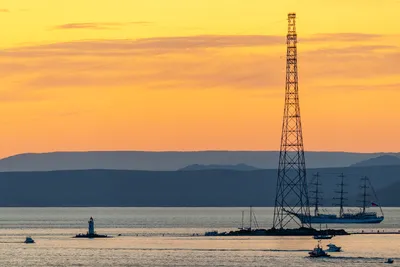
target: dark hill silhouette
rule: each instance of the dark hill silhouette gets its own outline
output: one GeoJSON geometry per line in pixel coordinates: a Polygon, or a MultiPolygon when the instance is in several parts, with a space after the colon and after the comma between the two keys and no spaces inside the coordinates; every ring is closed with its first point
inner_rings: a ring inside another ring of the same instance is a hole
{"type": "MultiPolygon", "coordinates": [[[[188,152],[154,152],[132,151],[99,151],[97,152],[57,152],[37,154],[30,153],[17,155],[0,160],[0,171],[34,171],[67,170],[104,169],[127,170],[137,170],[170,171],[177,170],[189,165],[196,164],[211,165],[209,164],[226,165],[245,164],[261,169],[276,169],[278,164],[279,152],[275,151],[210,151],[188,152]]],[[[344,167],[372,157],[377,157],[385,153],[366,154],[360,153],[332,152],[305,152],[307,167],[312,168],[335,167],[344,167]]]]}
{"type": "Polygon", "coordinates": [[[389,206],[400,206],[400,204],[398,200],[399,199],[400,181],[397,182],[390,185],[380,189],[376,192],[378,196],[380,205],[389,206]]]}
{"type": "Polygon", "coordinates": [[[381,156],[380,156],[368,159],[351,165],[351,167],[356,167],[375,166],[381,166],[396,165],[400,165],[400,158],[396,156],[390,155],[383,155],[381,156]]]}
{"type": "Polygon", "coordinates": [[[195,171],[202,170],[218,170],[216,169],[227,170],[246,171],[251,171],[260,169],[252,166],[244,164],[228,165],[220,165],[214,164],[206,165],[194,164],[185,167],[181,169],[178,170],[181,171],[192,171],[197,170],[195,171]]]}
{"type": "MultiPolygon", "coordinates": [[[[0,172],[0,206],[163,206],[274,206],[277,170],[238,171],[230,170],[174,171],[135,171],[113,170],[78,170],[74,171],[26,172],[0,172]]],[[[381,205],[400,206],[400,194],[395,191],[390,195],[382,195],[387,191],[381,191],[399,184],[400,166],[373,167],[309,169],[308,174],[309,180],[317,170],[321,175],[322,189],[324,193],[322,203],[327,206],[331,205],[339,173],[345,172],[348,195],[357,195],[360,183],[359,178],[363,176],[369,176],[381,201],[381,205]]],[[[354,200],[350,199],[348,204],[355,205],[354,200]]]]}

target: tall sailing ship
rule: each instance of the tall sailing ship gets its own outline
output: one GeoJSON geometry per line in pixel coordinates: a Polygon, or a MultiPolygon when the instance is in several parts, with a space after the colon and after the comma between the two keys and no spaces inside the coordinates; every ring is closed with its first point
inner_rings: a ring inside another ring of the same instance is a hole
{"type": "Polygon", "coordinates": [[[339,197],[333,199],[339,200],[338,206],[340,207],[339,214],[323,214],[319,212],[320,202],[319,192],[320,193],[319,187],[321,184],[319,181],[319,175],[317,172],[314,186],[315,184],[315,191],[312,192],[315,194],[314,209],[314,214],[309,216],[304,215],[296,213],[291,213],[294,215],[303,223],[322,224],[376,224],[382,222],[384,219],[382,208],[375,202],[370,202],[367,199],[367,189],[371,188],[374,193],[374,191],[370,180],[366,177],[361,178],[362,184],[361,189],[362,187],[362,205],[359,211],[354,213],[348,212],[349,213],[344,212],[344,201],[348,199],[344,197],[347,192],[344,191],[344,175],[342,174],[340,175],[341,181],[339,185],[341,189],[335,193],[339,193],[339,197]],[[374,207],[379,207],[381,215],[382,216],[378,216],[376,212],[367,211],[367,204],[369,207],[369,204],[374,207]]]}

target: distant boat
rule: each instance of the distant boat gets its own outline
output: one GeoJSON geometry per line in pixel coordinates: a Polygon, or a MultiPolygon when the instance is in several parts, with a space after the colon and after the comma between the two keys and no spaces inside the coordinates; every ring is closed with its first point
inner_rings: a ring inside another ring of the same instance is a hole
{"type": "Polygon", "coordinates": [[[249,227],[244,227],[244,211],[242,211],[242,214],[241,227],[239,227],[237,231],[234,231],[219,233],[215,231],[206,232],[205,235],[208,236],[218,235],[219,236],[258,236],[267,234],[265,229],[260,229],[258,223],[255,213],[253,210],[252,206],[250,206],[249,227]],[[252,228],[254,224],[255,228],[252,228]]]}
{"type": "Polygon", "coordinates": [[[333,236],[331,235],[314,235],[314,237],[312,238],[317,239],[332,239],[333,236]]]}
{"type": "Polygon", "coordinates": [[[341,251],[341,247],[337,247],[337,246],[331,243],[326,246],[328,247],[327,251],[332,252],[339,252],[341,251]]]}
{"type": "Polygon", "coordinates": [[[317,247],[314,248],[313,251],[309,252],[310,257],[330,257],[330,255],[325,252],[320,245],[320,241],[319,240],[317,247]]]}
{"type": "Polygon", "coordinates": [[[27,244],[35,243],[35,241],[30,237],[26,237],[26,240],[23,242],[27,244]]]}
{"type": "Polygon", "coordinates": [[[344,213],[344,200],[347,199],[343,196],[348,192],[344,192],[343,187],[344,187],[343,174],[340,175],[341,178],[340,189],[341,190],[336,193],[340,193],[340,198],[334,198],[340,201],[338,205],[340,208],[339,215],[333,214],[323,214],[319,213],[319,185],[321,185],[318,178],[319,176],[317,172],[316,179],[316,183],[313,184],[317,187],[314,192],[315,194],[315,203],[314,215],[307,216],[307,215],[286,211],[296,216],[302,223],[321,224],[374,224],[382,222],[384,219],[383,212],[380,206],[375,202],[371,201],[370,203],[371,207],[379,207],[381,212],[382,216],[378,216],[376,212],[367,212],[367,203],[369,203],[367,199],[367,189],[369,188],[373,189],[372,185],[370,181],[367,177],[362,177],[363,184],[361,187],[363,191],[362,207],[361,207],[359,212],[351,213],[344,213]]]}
{"type": "Polygon", "coordinates": [[[383,263],[386,263],[391,264],[395,261],[393,259],[389,258],[383,263]]]}
{"type": "Polygon", "coordinates": [[[244,225],[244,211],[242,211],[242,216],[241,227],[237,229],[244,231],[242,230],[252,231],[253,221],[256,228],[257,230],[259,227],[258,222],[256,216],[254,211],[253,213],[253,209],[251,205],[250,207],[249,216],[249,227],[245,228],[244,225]]]}

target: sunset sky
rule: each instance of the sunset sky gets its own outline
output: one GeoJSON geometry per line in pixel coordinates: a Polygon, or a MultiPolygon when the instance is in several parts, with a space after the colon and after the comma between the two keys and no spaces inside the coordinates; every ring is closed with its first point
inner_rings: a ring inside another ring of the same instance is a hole
{"type": "Polygon", "coordinates": [[[1,0],[0,5],[0,124],[0,157],[29,152],[105,150],[146,150],[150,151],[181,150],[279,150],[284,97],[287,12],[297,12],[299,68],[299,86],[305,150],[371,152],[400,151],[400,15],[400,0],[323,0],[292,1],[240,0],[95,0],[1,0]]]}

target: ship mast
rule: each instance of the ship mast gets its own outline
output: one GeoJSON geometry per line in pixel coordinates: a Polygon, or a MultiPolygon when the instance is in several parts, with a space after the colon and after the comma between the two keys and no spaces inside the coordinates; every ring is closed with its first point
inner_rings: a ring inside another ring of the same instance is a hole
{"type": "Polygon", "coordinates": [[[364,183],[361,187],[363,190],[363,200],[362,213],[365,213],[366,209],[366,205],[367,201],[366,197],[368,196],[367,193],[367,188],[370,188],[367,186],[367,182],[368,178],[366,176],[360,179],[363,181],[364,181],[364,183]]]}
{"type": "Polygon", "coordinates": [[[344,187],[344,176],[342,172],[339,176],[341,179],[341,180],[340,184],[338,184],[340,187],[340,191],[335,191],[335,192],[340,194],[340,196],[339,198],[335,198],[333,199],[338,199],[340,200],[339,204],[340,208],[339,215],[340,218],[343,217],[344,212],[343,209],[344,200],[347,200],[347,198],[344,198],[344,194],[348,193],[346,191],[345,193],[343,189],[344,187]]]}
{"type": "MultiPolygon", "coordinates": [[[[368,179],[368,183],[374,195],[375,199],[379,202],[378,198],[373,186],[372,185],[371,181],[372,180],[368,179]]],[[[379,208],[381,212],[382,216],[384,216],[383,211],[381,205],[379,205],[379,208]]]]}
{"type": "Polygon", "coordinates": [[[242,211],[242,226],[241,228],[243,231],[244,227],[244,211],[242,211]]]}
{"type": "Polygon", "coordinates": [[[315,207],[314,211],[314,215],[317,216],[319,215],[319,206],[320,204],[319,199],[320,201],[319,194],[319,187],[321,184],[319,182],[319,174],[318,172],[314,175],[316,182],[312,184],[315,185],[315,191],[310,191],[315,194],[315,204],[314,202],[315,207]]]}
{"type": "Polygon", "coordinates": [[[250,206],[250,231],[252,228],[252,206],[250,206]]]}
{"type": "Polygon", "coordinates": [[[257,230],[259,227],[258,222],[256,217],[255,212],[251,211],[252,215],[252,223],[254,220],[254,224],[257,230]]]}

